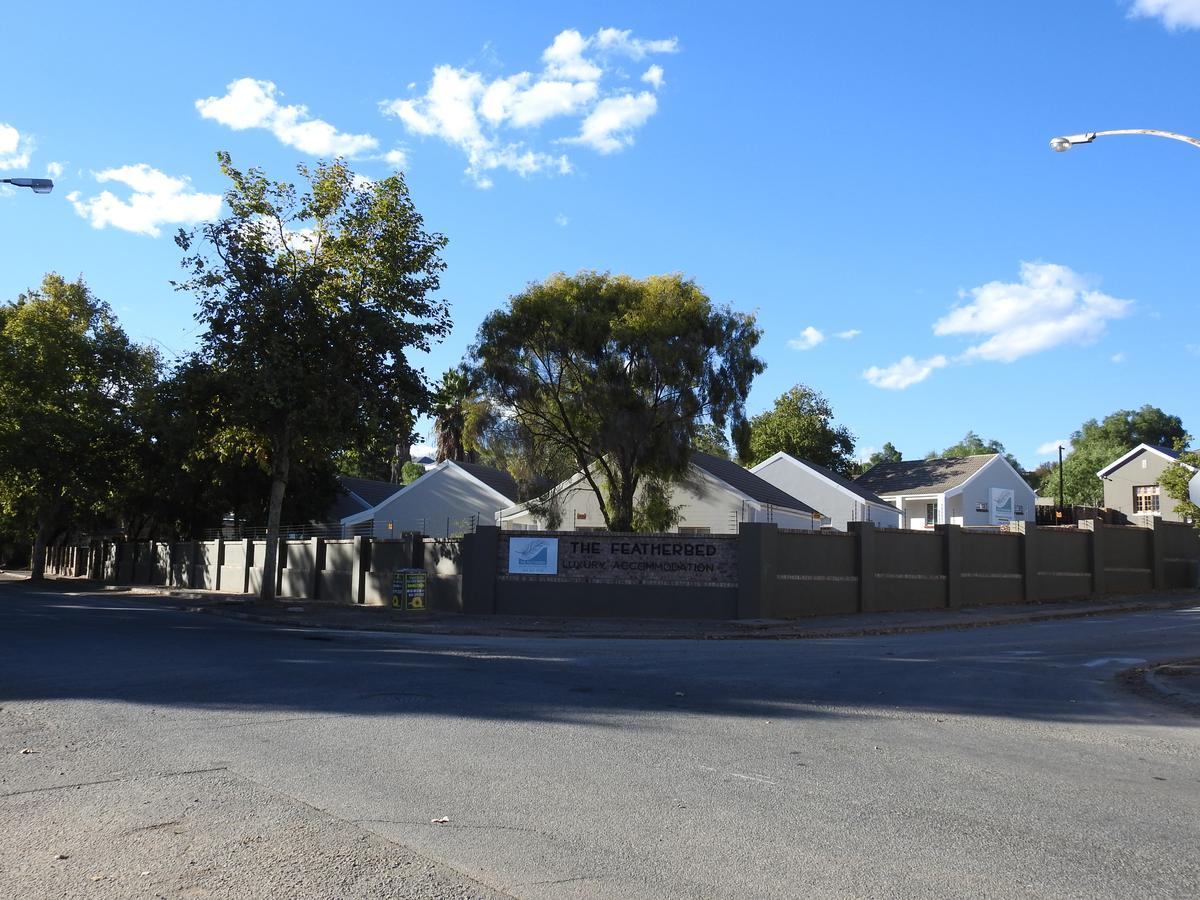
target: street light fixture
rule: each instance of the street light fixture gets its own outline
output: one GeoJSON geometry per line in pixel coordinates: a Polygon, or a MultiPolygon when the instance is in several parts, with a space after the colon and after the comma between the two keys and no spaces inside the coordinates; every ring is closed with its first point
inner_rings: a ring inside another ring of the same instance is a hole
{"type": "Polygon", "coordinates": [[[1122,129],[1095,132],[1091,132],[1055,137],[1050,140],[1050,147],[1056,152],[1064,152],[1079,144],[1091,143],[1099,136],[1132,134],[1148,135],[1168,138],[1178,140],[1200,148],[1200,139],[1173,132],[1151,129],[1122,129]]]}
{"type": "Polygon", "coordinates": [[[19,177],[17,178],[8,178],[0,179],[0,183],[9,184],[19,187],[27,187],[32,189],[35,193],[44,194],[50,193],[55,185],[51,179],[41,178],[29,178],[19,177]]]}

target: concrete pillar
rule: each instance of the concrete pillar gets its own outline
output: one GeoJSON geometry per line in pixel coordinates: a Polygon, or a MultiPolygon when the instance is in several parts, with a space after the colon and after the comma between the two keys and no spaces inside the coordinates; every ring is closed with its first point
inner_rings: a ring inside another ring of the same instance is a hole
{"type": "Polygon", "coordinates": [[[760,523],[742,522],[739,526],[739,536],[737,548],[738,584],[737,619],[758,619],[771,617],[773,613],[777,573],[778,526],[772,522],[760,523]]]}
{"type": "Polygon", "coordinates": [[[313,562],[313,568],[309,576],[306,594],[310,599],[317,599],[319,594],[320,578],[320,573],[325,567],[325,539],[320,537],[310,538],[310,555],[313,562]]]}
{"type": "Polygon", "coordinates": [[[953,524],[936,525],[936,529],[942,533],[944,544],[944,558],[947,608],[961,608],[963,599],[962,582],[962,537],[961,526],[953,524]]]}
{"type": "Polygon", "coordinates": [[[1082,520],[1077,524],[1081,530],[1091,532],[1089,554],[1091,566],[1092,595],[1099,596],[1106,593],[1105,558],[1103,521],[1096,518],[1082,520]]]}
{"type": "Polygon", "coordinates": [[[1166,536],[1164,523],[1160,516],[1153,516],[1151,527],[1151,566],[1153,574],[1153,586],[1155,590],[1161,590],[1167,588],[1166,569],[1166,536]]]}
{"type": "Polygon", "coordinates": [[[1036,542],[1037,527],[1035,523],[1024,521],[1014,521],[1009,524],[1010,532],[1019,534],[1021,538],[1020,545],[1020,562],[1022,574],[1023,600],[1027,603],[1035,603],[1039,600],[1037,569],[1036,542]]]}
{"type": "Polygon", "coordinates": [[[361,535],[355,535],[353,539],[351,598],[354,604],[365,604],[365,580],[370,564],[370,558],[371,540],[361,535]]]}
{"type": "Polygon", "coordinates": [[[199,559],[199,552],[200,542],[196,541],[191,541],[190,548],[189,563],[187,569],[186,587],[195,588],[197,585],[196,571],[199,559]]]}
{"type": "Polygon", "coordinates": [[[848,522],[850,532],[857,536],[857,545],[858,611],[862,613],[876,611],[876,593],[875,528],[873,522],[848,522]]]}
{"type": "Polygon", "coordinates": [[[500,536],[500,529],[495,526],[481,526],[475,532],[465,535],[462,542],[462,590],[463,612],[467,614],[494,614],[496,610],[496,581],[500,536]]]}

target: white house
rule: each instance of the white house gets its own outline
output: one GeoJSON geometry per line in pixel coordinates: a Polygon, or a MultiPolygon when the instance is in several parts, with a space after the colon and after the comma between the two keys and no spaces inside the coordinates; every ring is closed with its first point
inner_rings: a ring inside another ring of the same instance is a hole
{"type": "Polygon", "coordinates": [[[796,458],[781,451],[753,467],[750,472],[794,497],[802,499],[822,513],[821,525],[843,531],[847,530],[850,522],[871,522],[880,527],[899,528],[901,515],[897,507],[855,482],[810,461],[796,458]]]}
{"type": "Polygon", "coordinates": [[[1035,521],[1036,493],[999,453],[976,456],[932,459],[878,464],[856,479],[857,484],[893,504],[901,512],[901,528],[928,528],[940,523],[974,526],[1000,525],[1012,520],[1035,521]]]}
{"type": "Polygon", "coordinates": [[[392,492],[369,507],[341,518],[341,525],[352,528],[373,522],[371,533],[377,538],[397,537],[404,532],[418,532],[434,537],[453,536],[473,529],[475,523],[491,524],[497,511],[511,506],[518,496],[517,484],[508,473],[483,465],[448,460],[436,465],[407,486],[390,485],[392,492]]]}
{"type": "MultiPolygon", "coordinates": [[[[703,453],[694,453],[688,475],[671,486],[671,506],[680,507],[680,519],[675,530],[685,534],[737,534],[741,522],[776,522],[780,527],[811,530],[819,526],[820,515],[811,507],[733,462],[703,453]]],[[[560,520],[553,530],[574,531],[606,531],[598,500],[582,472],[565,481],[537,500],[501,509],[496,516],[496,522],[503,530],[550,530],[551,521],[545,510],[552,504],[560,520]]]]}

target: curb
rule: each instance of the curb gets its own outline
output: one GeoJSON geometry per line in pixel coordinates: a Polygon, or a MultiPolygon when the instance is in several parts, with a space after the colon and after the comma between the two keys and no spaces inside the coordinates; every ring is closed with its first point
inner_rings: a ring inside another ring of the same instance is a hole
{"type": "MultiPolygon", "coordinates": [[[[439,627],[440,623],[406,623],[402,622],[347,624],[322,622],[304,618],[302,612],[294,618],[273,613],[258,613],[236,608],[224,608],[206,605],[161,604],[186,612],[214,615],[251,622],[311,629],[356,632],[459,636],[470,637],[489,636],[558,639],[700,640],[808,640],[844,637],[866,637],[960,630],[1092,617],[1096,616],[1184,608],[1196,605],[1196,598],[1185,601],[1171,601],[1056,611],[960,622],[939,622],[816,629],[805,629],[794,626],[754,626],[741,631],[712,631],[648,633],[631,630],[575,631],[568,627],[553,630],[502,626],[482,627],[439,627]]],[[[135,594],[163,597],[163,593],[133,589],[135,594]]],[[[197,595],[193,594],[172,599],[193,599],[197,595]]],[[[312,601],[297,601],[309,606],[312,601]]]]}

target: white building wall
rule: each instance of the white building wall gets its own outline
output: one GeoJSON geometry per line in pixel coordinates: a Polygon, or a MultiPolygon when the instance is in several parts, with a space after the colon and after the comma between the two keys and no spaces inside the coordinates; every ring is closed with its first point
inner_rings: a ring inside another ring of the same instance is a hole
{"type": "Polygon", "coordinates": [[[951,500],[959,499],[961,504],[961,524],[967,526],[983,526],[992,525],[990,488],[1003,488],[1014,490],[1014,507],[1023,507],[1021,515],[1014,515],[1012,519],[1034,522],[1036,518],[1036,495],[1033,489],[1002,460],[998,460],[980,471],[975,478],[967,483],[961,492],[952,495],[951,500]],[[982,503],[987,505],[987,511],[978,511],[977,506],[982,503]]]}
{"type": "Polygon", "coordinates": [[[881,527],[898,527],[900,515],[891,509],[880,509],[799,464],[788,459],[777,457],[751,470],[759,477],[820,512],[828,520],[827,525],[845,532],[852,521],[870,521],[881,527]]]}
{"type": "Polygon", "coordinates": [[[509,506],[510,502],[501,500],[495,493],[457,467],[449,465],[426,472],[406,489],[377,508],[374,521],[374,537],[381,538],[397,536],[406,531],[418,531],[434,537],[470,530],[464,523],[473,516],[482,524],[491,524],[498,510],[509,506]]]}

